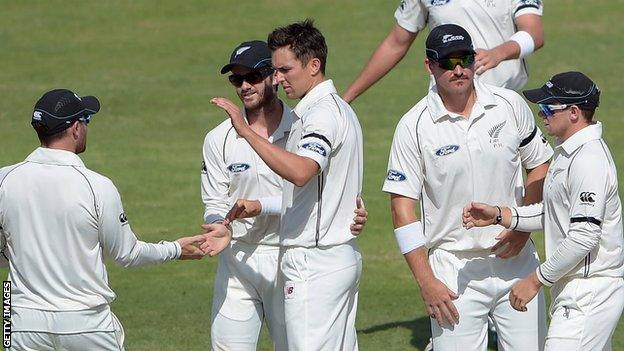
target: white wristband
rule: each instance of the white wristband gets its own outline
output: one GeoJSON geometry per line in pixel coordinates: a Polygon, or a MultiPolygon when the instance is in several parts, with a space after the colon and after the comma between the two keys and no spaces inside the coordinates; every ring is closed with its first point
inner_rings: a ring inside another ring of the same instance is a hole
{"type": "Polygon", "coordinates": [[[424,245],[425,243],[425,239],[422,225],[420,221],[417,221],[395,229],[394,232],[399,248],[402,254],[405,254],[414,250],[424,245]]]}
{"type": "Polygon", "coordinates": [[[532,37],[528,32],[524,31],[518,31],[512,35],[509,39],[509,41],[514,41],[518,44],[520,48],[520,52],[519,57],[520,59],[524,58],[533,52],[535,47],[534,41],[532,37]]]}
{"type": "Polygon", "coordinates": [[[259,198],[258,200],[261,204],[261,210],[260,215],[277,215],[281,214],[282,196],[273,196],[271,197],[267,197],[259,198]]]}

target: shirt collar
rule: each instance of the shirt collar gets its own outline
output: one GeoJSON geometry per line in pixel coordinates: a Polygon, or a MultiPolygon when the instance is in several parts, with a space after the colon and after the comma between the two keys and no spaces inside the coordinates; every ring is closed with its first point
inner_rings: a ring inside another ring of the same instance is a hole
{"type": "Polygon", "coordinates": [[[30,162],[53,165],[69,166],[86,167],[82,161],[79,156],[72,152],[58,149],[39,147],[32,152],[26,159],[25,162],[30,162]]]}
{"type": "Polygon", "coordinates": [[[308,109],[317,102],[324,97],[330,94],[337,93],[337,91],[331,78],[320,83],[311,89],[298,103],[293,110],[298,117],[304,116],[308,109]]]}
{"type": "Polygon", "coordinates": [[[575,133],[563,142],[556,146],[564,150],[566,154],[570,155],[577,149],[587,142],[600,139],[602,136],[602,123],[597,121],[596,123],[583,128],[575,133]]]}
{"type": "MultiPolygon", "coordinates": [[[[480,82],[478,78],[473,80],[476,93],[476,100],[471,113],[471,116],[479,116],[484,113],[486,109],[490,108],[497,105],[497,103],[494,95],[488,87],[480,82]]],[[[445,107],[437,90],[437,86],[432,79],[427,97],[427,106],[434,121],[437,122],[444,117],[457,118],[461,115],[448,111],[445,107]]]]}

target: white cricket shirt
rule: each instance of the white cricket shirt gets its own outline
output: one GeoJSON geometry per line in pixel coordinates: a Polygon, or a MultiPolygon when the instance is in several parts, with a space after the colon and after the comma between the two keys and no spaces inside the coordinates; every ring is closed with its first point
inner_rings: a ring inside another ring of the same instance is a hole
{"type": "Polygon", "coordinates": [[[471,201],[513,205],[522,204],[524,189],[521,168],[532,169],[548,161],[554,153],[535,124],[532,113],[525,101],[515,91],[475,82],[476,102],[468,119],[450,112],[444,106],[435,85],[429,91],[428,95],[407,112],[398,123],[393,140],[388,166],[388,174],[383,186],[383,191],[421,200],[421,219],[423,224],[427,247],[456,251],[463,251],[489,249],[496,241],[494,236],[504,228],[496,226],[466,230],[462,226],[462,207],[471,201]]]}
{"type": "MultiPolygon", "coordinates": [[[[203,145],[203,162],[201,174],[201,193],[205,208],[204,219],[205,223],[212,223],[222,220],[237,199],[255,199],[272,196],[281,196],[283,179],[270,169],[266,164],[257,154],[244,138],[238,136],[231,123],[229,118],[207,134],[203,145]]],[[[232,222],[233,238],[251,244],[279,245],[278,233],[279,227],[279,216],[259,216],[252,218],[240,219],[232,222]]],[[[268,141],[282,148],[286,148],[286,143],[293,120],[291,110],[286,104],[282,103],[283,111],[280,124],[268,141]]]]}
{"type": "Polygon", "coordinates": [[[339,96],[331,80],[326,80],[316,86],[305,95],[293,110],[295,119],[285,148],[289,151],[311,159],[318,163],[321,171],[301,188],[285,180],[283,191],[280,236],[280,243],[284,246],[316,247],[343,244],[354,238],[350,231],[356,205],[356,199],[362,188],[363,168],[363,141],[361,129],[357,116],[350,106],[339,96]]]}
{"type": "Polygon", "coordinates": [[[563,277],[588,277],[595,276],[624,277],[624,241],[621,216],[622,208],[618,192],[618,181],[616,168],[610,152],[602,137],[602,124],[597,122],[580,130],[555,148],[555,156],[545,180],[542,204],[512,209],[512,216],[519,215],[519,227],[541,218],[544,229],[547,259],[538,269],[538,278],[546,285],[551,285],[563,277]]]}
{"type": "MultiPolygon", "coordinates": [[[[9,279],[12,283],[12,307],[53,312],[84,311],[85,325],[73,325],[74,331],[86,329],[99,306],[111,303],[116,296],[109,286],[103,255],[107,255],[123,266],[133,266],[161,262],[178,258],[182,251],[178,242],[147,243],[137,240],[124,213],[120,196],[116,188],[109,179],[86,168],[80,158],[74,153],[58,149],[38,148],[21,163],[0,169],[0,240],[4,247],[3,252],[9,262],[9,279]]],[[[58,332],[55,325],[29,325],[29,329],[16,325],[19,330],[58,332]]]]}
{"type": "MultiPolygon", "coordinates": [[[[475,48],[491,49],[507,41],[516,31],[515,18],[525,14],[533,14],[541,16],[543,11],[541,0],[402,0],[394,15],[398,25],[413,33],[417,33],[427,26],[432,29],[442,24],[456,24],[461,26],[470,34],[475,48]]],[[[517,90],[524,86],[528,78],[528,73],[526,62],[522,59],[503,61],[496,67],[487,71],[482,75],[475,77],[486,83],[510,89],[517,90]]]]}

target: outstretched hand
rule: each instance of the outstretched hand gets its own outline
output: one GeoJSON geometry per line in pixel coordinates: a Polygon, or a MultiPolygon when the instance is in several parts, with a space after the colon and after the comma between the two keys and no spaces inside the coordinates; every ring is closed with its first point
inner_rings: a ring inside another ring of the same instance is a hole
{"type": "Polygon", "coordinates": [[[467,229],[475,227],[484,227],[490,225],[495,224],[496,218],[498,214],[498,210],[496,207],[492,206],[482,203],[475,202],[471,202],[464,207],[463,212],[463,226],[467,229]]]}
{"type": "Polygon", "coordinates": [[[204,241],[200,247],[202,251],[212,257],[217,255],[229,246],[232,236],[231,230],[225,225],[220,223],[214,223],[212,224],[203,224],[202,227],[205,232],[203,235],[204,241]]]}
{"type": "Polygon", "coordinates": [[[239,107],[227,98],[221,97],[214,97],[209,101],[213,104],[222,109],[227,113],[230,118],[232,124],[237,133],[243,138],[246,131],[251,130],[244,117],[239,107]]]}
{"type": "Polygon", "coordinates": [[[205,252],[200,249],[200,245],[204,243],[205,239],[204,235],[194,235],[196,236],[184,237],[180,238],[176,241],[180,244],[182,251],[179,260],[195,260],[203,258],[205,256],[205,252]]]}

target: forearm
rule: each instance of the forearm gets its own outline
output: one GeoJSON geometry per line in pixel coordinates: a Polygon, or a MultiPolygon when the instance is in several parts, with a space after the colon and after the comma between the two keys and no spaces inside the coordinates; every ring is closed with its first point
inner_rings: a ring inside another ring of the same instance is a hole
{"type": "Polygon", "coordinates": [[[349,86],[344,94],[345,101],[351,102],[387,74],[406,54],[417,34],[411,33],[396,24],[392,32],[385,38],[372,55],[363,69],[353,83],[349,86]]]}
{"type": "Polygon", "coordinates": [[[278,146],[272,144],[267,140],[257,134],[249,128],[240,136],[245,138],[250,145],[254,150],[267,165],[271,169],[280,176],[286,180],[298,186],[303,186],[314,176],[318,173],[318,164],[312,160],[287,151],[278,146]]]}
{"type": "Polygon", "coordinates": [[[513,230],[524,232],[530,232],[543,229],[543,205],[540,203],[542,199],[544,179],[548,169],[548,163],[545,163],[535,168],[527,171],[525,186],[525,194],[522,207],[509,208],[510,220],[506,226],[513,230]]]}
{"type": "Polygon", "coordinates": [[[542,201],[543,189],[544,180],[548,170],[549,163],[545,163],[531,170],[527,170],[527,174],[525,184],[525,195],[523,199],[523,205],[528,205],[541,202],[542,201]]]}
{"type": "Polygon", "coordinates": [[[408,253],[404,255],[406,261],[411,271],[420,288],[430,279],[435,277],[428,260],[428,249],[423,246],[419,248],[408,253]]]}
{"type": "Polygon", "coordinates": [[[116,261],[115,262],[125,267],[138,266],[161,263],[170,260],[177,259],[181,253],[181,246],[176,242],[170,242],[162,241],[159,243],[147,243],[142,241],[136,240],[132,246],[126,250],[120,250],[117,255],[112,258],[116,261]]]}
{"type": "Polygon", "coordinates": [[[554,253],[542,264],[538,267],[537,274],[539,280],[545,285],[550,286],[570,272],[575,267],[586,257],[588,253],[598,245],[600,241],[600,227],[591,223],[579,223],[573,225],[568,232],[568,236],[560,243],[554,253]]]}

